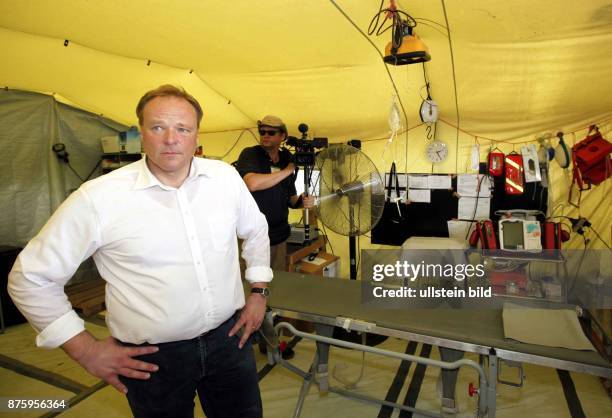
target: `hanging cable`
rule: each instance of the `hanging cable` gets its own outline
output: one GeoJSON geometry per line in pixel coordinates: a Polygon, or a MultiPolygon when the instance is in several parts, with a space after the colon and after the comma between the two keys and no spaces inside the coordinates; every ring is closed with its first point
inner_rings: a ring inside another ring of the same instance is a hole
{"type": "MultiPolygon", "coordinates": [[[[380,57],[392,85],[395,93],[397,96],[404,117],[406,129],[405,133],[406,139],[406,156],[407,156],[408,150],[409,135],[408,134],[408,120],[407,113],[400,95],[394,80],[387,66],[384,62],[384,57],[377,47],[372,41],[346,13],[334,0],[329,0],[336,8],[351,24],[368,42],[376,51],[376,52],[380,57]]],[[[406,168],[407,166],[407,157],[406,158],[406,168]]],[[[381,7],[382,9],[382,2],[381,7]]]]}

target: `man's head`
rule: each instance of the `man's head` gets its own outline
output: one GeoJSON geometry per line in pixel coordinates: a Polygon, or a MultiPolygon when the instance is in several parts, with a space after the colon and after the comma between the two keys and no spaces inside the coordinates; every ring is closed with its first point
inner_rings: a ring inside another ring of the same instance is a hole
{"type": "Polygon", "coordinates": [[[147,156],[147,164],[152,173],[164,184],[176,187],[180,186],[188,174],[193,155],[197,146],[198,128],[202,115],[201,107],[196,100],[182,89],[173,86],[165,85],[145,94],[141,99],[136,109],[139,120],[144,149],[147,156]]]}
{"type": "Polygon", "coordinates": [[[257,122],[261,146],[267,151],[277,149],[279,148],[281,143],[286,139],[287,134],[287,130],[286,126],[280,118],[276,116],[269,115],[257,122]]]}
{"type": "Polygon", "coordinates": [[[198,101],[191,95],[182,88],[167,84],[159,87],[146,93],[142,97],[137,105],[136,112],[140,124],[142,127],[143,119],[143,110],[147,103],[157,97],[162,97],[171,96],[185,99],[194,109],[197,116],[197,127],[199,128],[203,115],[203,111],[198,101]]]}

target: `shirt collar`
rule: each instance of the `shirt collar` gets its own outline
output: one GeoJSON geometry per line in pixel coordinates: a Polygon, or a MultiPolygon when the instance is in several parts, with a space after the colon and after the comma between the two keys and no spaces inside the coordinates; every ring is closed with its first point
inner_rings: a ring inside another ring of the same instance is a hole
{"type": "MultiPolygon", "coordinates": [[[[133,189],[138,190],[158,186],[166,190],[174,190],[174,188],[163,184],[150,170],[146,162],[146,156],[137,162],[139,164],[137,177],[133,189]]],[[[192,157],[189,173],[183,184],[191,181],[197,177],[202,176],[210,177],[212,170],[204,164],[198,164],[198,160],[196,157],[192,157]]]]}

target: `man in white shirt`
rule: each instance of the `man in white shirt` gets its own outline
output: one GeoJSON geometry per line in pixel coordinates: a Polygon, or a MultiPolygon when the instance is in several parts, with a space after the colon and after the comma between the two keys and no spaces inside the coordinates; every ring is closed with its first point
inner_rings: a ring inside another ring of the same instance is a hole
{"type": "Polygon", "coordinates": [[[37,345],[48,348],[61,347],[90,373],[105,380],[127,396],[135,417],[192,417],[196,390],[207,417],[262,417],[262,410],[253,352],[248,338],[262,323],[266,305],[267,283],[273,278],[269,263],[269,243],[266,221],[238,173],[226,163],[193,157],[202,111],[197,101],[182,89],[166,85],[144,94],[136,109],[140,125],[146,158],[84,184],[67,199],[21,253],[9,276],[9,292],[15,303],[38,332],[37,345]],[[86,331],[83,322],[72,309],[63,288],[83,260],[92,255],[101,275],[106,281],[107,324],[112,336],[100,342],[86,331]],[[237,236],[243,240],[242,255],[246,262],[245,277],[253,291],[245,301],[238,261],[237,236]]]}

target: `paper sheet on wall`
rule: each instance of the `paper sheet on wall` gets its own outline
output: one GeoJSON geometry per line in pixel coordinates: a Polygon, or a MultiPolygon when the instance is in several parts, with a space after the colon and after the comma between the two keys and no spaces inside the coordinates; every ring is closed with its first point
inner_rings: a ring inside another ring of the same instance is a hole
{"type": "Polygon", "coordinates": [[[491,197],[491,184],[488,176],[480,174],[458,174],[457,189],[457,193],[463,197],[476,197],[479,184],[480,182],[480,191],[477,196],[484,197],[491,197]]]}
{"type": "Polygon", "coordinates": [[[452,187],[451,179],[450,175],[429,175],[428,178],[428,185],[430,189],[451,189],[452,187]]]}
{"type": "MultiPolygon", "coordinates": [[[[398,186],[400,189],[406,187],[406,175],[401,173],[397,173],[398,186]]],[[[388,188],[390,173],[385,173],[384,186],[388,188]]],[[[393,187],[395,187],[395,180],[393,183],[393,187]]]]}
{"type": "Polygon", "coordinates": [[[472,231],[476,227],[476,222],[456,220],[447,221],[449,233],[449,237],[459,240],[464,241],[469,237],[472,231]]]}
{"type": "Polygon", "coordinates": [[[584,334],[574,310],[564,309],[535,309],[505,302],[502,314],[505,338],[511,338],[525,343],[579,350],[585,350],[596,351],[584,334]]]}
{"type": "Polygon", "coordinates": [[[431,191],[428,189],[409,189],[408,195],[408,199],[412,202],[417,202],[430,203],[431,201],[431,191]]]}
{"type": "Polygon", "coordinates": [[[460,197],[458,205],[458,218],[462,220],[478,220],[489,219],[490,211],[490,198],[485,198],[481,197],[477,199],[478,198],[472,197],[460,197]],[[476,201],[478,203],[476,209],[476,201]]]}
{"type": "Polygon", "coordinates": [[[409,175],[409,180],[408,180],[410,189],[411,188],[424,189],[429,189],[428,178],[428,176],[409,175]]]}

